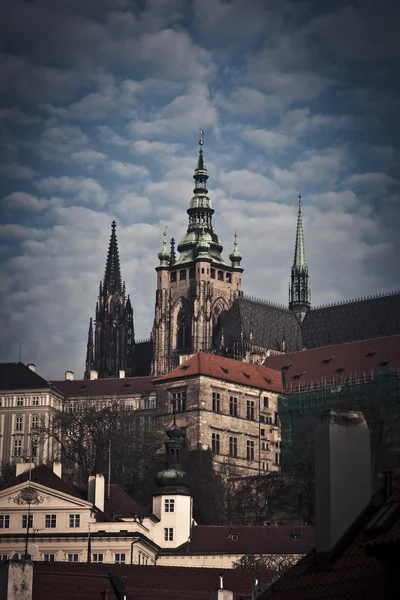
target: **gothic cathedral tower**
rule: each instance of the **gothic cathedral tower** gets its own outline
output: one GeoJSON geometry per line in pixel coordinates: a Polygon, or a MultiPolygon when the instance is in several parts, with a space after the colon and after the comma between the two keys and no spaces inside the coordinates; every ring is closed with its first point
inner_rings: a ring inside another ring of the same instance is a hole
{"type": "Polygon", "coordinates": [[[152,371],[155,376],[166,374],[178,365],[180,355],[188,355],[203,351],[210,351],[217,347],[216,333],[220,315],[231,307],[236,297],[241,294],[243,270],[240,265],[242,257],[238,250],[236,236],[234,249],[230,256],[231,265],[226,264],[222,257],[223,247],[219,238],[213,229],[212,218],[214,211],[208,194],[207,185],[208,175],[203,152],[203,133],[201,129],[199,156],[194,175],[195,184],[194,193],[187,211],[189,219],[188,228],[177,247],[180,256],[176,259],[173,240],[171,240],[171,252],[168,252],[165,231],[162,251],[158,255],[160,262],[157,268],[157,284],[154,325],[153,330],[153,360],[152,371]]]}
{"type": "Polygon", "coordinates": [[[311,300],[311,293],[309,285],[309,278],[308,267],[306,261],[302,217],[301,196],[299,195],[298,213],[295,248],[294,261],[291,271],[291,280],[289,290],[289,309],[295,313],[301,324],[307,312],[310,310],[311,300]]]}
{"type": "Polygon", "coordinates": [[[95,328],[93,344],[93,328],[92,319],[90,319],[84,379],[89,379],[91,370],[97,371],[99,378],[118,377],[122,369],[128,377],[134,375],[134,337],[133,312],[130,300],[125,294],[125,284],[121,280],[118,246],[116,234],[116,224],[113,220],[103,285],[100,281],[98,301],[96,305],[95,328]]]}

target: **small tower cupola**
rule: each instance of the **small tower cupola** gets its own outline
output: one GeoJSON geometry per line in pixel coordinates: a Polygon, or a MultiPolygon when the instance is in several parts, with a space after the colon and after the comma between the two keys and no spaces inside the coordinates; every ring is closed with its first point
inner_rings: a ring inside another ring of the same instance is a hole
{"type": "Polygon", "coordinates": [[[234,235],[234,247],[233,251],[229,256],[231,263],[233,269],[241,269],[240,264],[242,260],[242,255],[239,250],[237,241],[238,235],[237,230],[234,235]]]}
{"type": "Polygon", "coordinates": [[[166,453],[165,457],[166,469],[156,474],[156,483],[162,489],[162,493],[169,493],[173,492],[187,494],[188,492],[185,482],[186,474],[181,467],[183,456],[183,445],[184,431],[176,425],[174,420],[174,424],[166,431],[167,439],[165,443],[165,447],[166,453]]]}
{"type": "Polygon", "coordinates": [[[160,261],[160,267],[164,267],[168,268],[170,264],[171,255],[167,248],[167,232],[165,227],[165,230],[163,234],[163,245],[161,250],[158,254],[158,257],[160,261]]]}
{"type": "Polygon", "coordinates": [[[308,267],[306,261],[302,215],[301,194],[298,197],[298,213],[294,259],[293,265],[291,271],[291,280],[289,290],[289,309],[294,311],[301,322],[310,308],[311,304],[311,296],[309,284],[309,278],[308,267]]]}

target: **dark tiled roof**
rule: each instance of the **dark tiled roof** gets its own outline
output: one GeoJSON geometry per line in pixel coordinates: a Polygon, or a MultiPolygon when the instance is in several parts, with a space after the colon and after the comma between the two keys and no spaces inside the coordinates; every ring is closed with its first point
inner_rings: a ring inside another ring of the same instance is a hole
{"type": "Polygon", "coordinates": [[[69,381],[67,380],[53,381],[53,385],[63,393],[68,398],[102,396],[129,396],[136,393],[150,393],[155,391],[153,386],[151,377],[135,377],[133,378],[111,378],[91,380],[75,380],[69,381]]]}
{"type": "Polygon", "coordinates": [[[399,371],[400,367],[400,335],[391,336],[334,345],[267,357],[263,365],[271,368],[281,370],[284,375],[287,391],[292,387],[318,385],[326,383],[364,377],[369,377],[383,370],[399,371]]]}
{"type": "MultiPolygon", "coordinates": [[[[388,584],[387,567],[384,561],[379,560],[373,556],[374,552],[371,548],[376,543],[384,543],[385,537],[392,535],[398,543],[400,536],[400,520],[399,515],[386,533],[377,532],[368,534],[366,530],[380,509],[370,505],[351,528],[344,536],[345,542],[340,550],[332,558],[329,562],[323,565],[318,565],[314,549],[278,580],[271,588],[260,596],[260,600],[331,600],[375,600],[388,597],[386,593],[388,584]]],[[[398,488],[384,506],[388,506],[399,501],[400,495],[398,488]]]]}
{"type": "Polygon", "coordinates": [[[154,384],[176,379],[184,379],[191,376],[199,375],[203,375],[223,380],[266,390],[279,392],[282,391],[282,380],[280,372],[272,369],[227,358],[209,353],[200,352],[193,356],[168,374],[154,380],[154,384]]]}
{"type": "Polygon", "coordinates": [[[293,312],[285,308],[266,302],[255,300],[245,297],[237,297],[231,309],[227,312],[223,327],[224,333],[224,343],[228,348],[241,339],[241,333],[245,339],[249,340],[252,332],[253,344],[260,347],[281,351],[283,350],[283,340],[285,340],[286,349],[291,352],[302,348],[301,330],[298,320],[293,312]]]}
{"type": "Polygon", "coordinates": [[[136,343],[134,350],[134,356],[135,374],[138,376],[146,376],[150,374],[151,370],[151,366],[153,355],[153,345],[152,340],[147,340],[145,341],[136,343]]]}
{"type": "MultiPolygon", "coordinates": [[[[235,600],[252,597],[252,588],[256,578],[260,582],[270,581],[275,574],[265,571],[246,571],[242,570],[159,566],[94,564],[58,562],[54,563],[33,562],[34,577],[33,600],[81,600],[100,600],[103,587],[108,585],[111,590],[114,577],[120,584],[120,588],[129,600],[181,600],[190,597],[191,600],[209,600],[211,593],[219,588],[222,574],[224,588],[233,591],[235,600]]],[[[116,595],[110,594],[109,599],[114,600],[116,595]]]]}
{"type": "Polygon", "coordinates": [[[310,348],[367,339],[400,334],[400,292],[394,293],[355,301],[351,301],[319,308],[314,308],[307,313],[302,324],[303,347],[310,348]]]}
{"type": "Polygon", "coordinates": [[[183,550],[187,554],[303,554],[308,553],[314,545],[314,528],[309,526],[300,527],[296,526],[280,526],[276,527],[256,526],[206,526],[202,525],[194,528],[191,541],[167,554],[182,554],[183,550]]]}
{"type": "MultiPolygon", "coordinates": [[[[79,497],[79,495],[74,488],[56,475],[53,470],[44,465],[41,465],[31,470],[31,481],[47,487],[72,496],[79,497]]],[[[26,471],[15,478],[7,484],[6,488],[14,487],[24,482],[29,480],[29,471],[26,471]]]]}
{"type": "Polygon", "coordinates": [[[50,388],[51,384],[35,372],[19,361],[18,363],[0,363],[0,390],[26,389],[41,389],[50,388]]]}
{"type": "MultiPolygon", "coordinates": [[[[108,487],[106,483],[105,488],[105,501],[104,512],[99,515],[98,520],[106,521],[113,516],[132,516],[135,512],[146,517],[151,517],[154,515],[139,504],[126,492],[117,484],[110,484],[110,497],[108,500],[108,487]]],[[[86,484],[74,486],[77,492],[82,499],[87,499],[88,489],[88,485],[86,484]]]]}

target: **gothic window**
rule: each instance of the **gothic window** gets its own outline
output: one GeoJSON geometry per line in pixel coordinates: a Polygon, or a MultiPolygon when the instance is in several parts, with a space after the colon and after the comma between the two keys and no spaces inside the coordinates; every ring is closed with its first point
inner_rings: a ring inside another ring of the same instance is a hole
{"type": "Polygon", "coordinates": [[[179,311],[177,319],[177,349],[181,350],[190,349],[190,319],[186,305],[182,305],[179,311]]]}

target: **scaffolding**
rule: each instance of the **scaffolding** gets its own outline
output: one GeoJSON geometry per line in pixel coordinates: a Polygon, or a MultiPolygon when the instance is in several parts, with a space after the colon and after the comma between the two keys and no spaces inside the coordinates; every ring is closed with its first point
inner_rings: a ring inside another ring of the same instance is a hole
{"type": "Polygon", "coordinates": [[[329,382],[322,380],[314,384],[293,386],[278,398],[278,409],[282,427],[282,450],[281,458],[283,471],[289,469],[293,463],[294,456],[298,449],[308,443],[313,444],[313,429],[322,411],[328,409],[354,410],[363,412],[370,430],[372,454],[376,469],[400,467],[400,371],[384,370],[377,373],[364,374],[361,376],[339,377],[329,382]]]}

